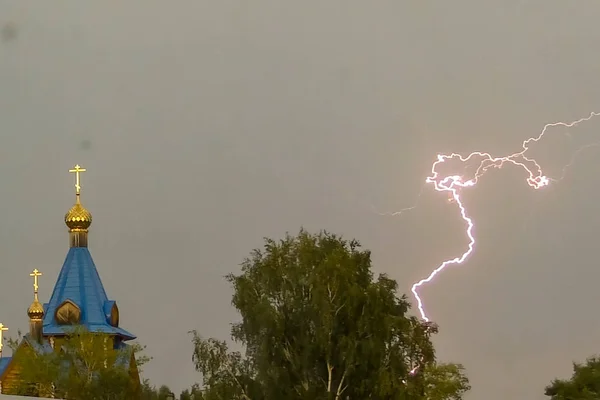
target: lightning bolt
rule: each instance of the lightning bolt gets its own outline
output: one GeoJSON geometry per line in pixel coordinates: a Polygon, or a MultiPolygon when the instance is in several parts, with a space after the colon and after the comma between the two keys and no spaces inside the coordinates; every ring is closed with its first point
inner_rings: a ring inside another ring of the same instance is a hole
{"type": "MultiPolygon", "coordinates": [[[[591,147],[600,145],[600,142],[586,145],[577,150],[567,165],[563,168],[561,176],[556,179],[548,177],[544,174],[541,167],[536,160],[526,155],[531,145],[543,139],[550,128],[560,126],[567,128],[574,127],[583,122],[588,121],[596,116],[600,116],[600,112],[593,112],[588,116],[569,123],[561,122],[546,124],[538,136],[529,138],[522,143],[521,151],[502,157],[494,157],[489,153],[476,151],[466,156],[454,153],[448,155],[440,154],[431,167],[431,175],[426,178],[425,183],[433,185],[434,189],[439,192],[446,192],[457,206],[461,216],[466,225],[466,232],[469,242],[466,250],[459,256],[445,261],[436,268],[425,278],[420,280],[412,285],[411,291],[415,297],[421,318],[426,322],[430,321],[424,306],[424,302],[419,294],[419,289],[434,280],[436,276],[449,266],[463,264],[474,251],[476,244],[474,233],[474,221],[470,218],[459,191],[465,188],[474,187],[485,173],[491,169],[501,168],[508,164],[522,168],[526,172],[526,183],[534,189],[540,189],[547,186],[552,182],[560,181],[565,177],[566,171],[575,161],[576,156],[584,150],[591,147]],[[470,180],[458,175],[443,175],[439,170],[440,165],[451,160],[457,160],[465,164],[476,162],[477,167],[470,180]]],[[[397,215],[415,208],[414,206],[402,210],[391,215],[397,215]]]]}

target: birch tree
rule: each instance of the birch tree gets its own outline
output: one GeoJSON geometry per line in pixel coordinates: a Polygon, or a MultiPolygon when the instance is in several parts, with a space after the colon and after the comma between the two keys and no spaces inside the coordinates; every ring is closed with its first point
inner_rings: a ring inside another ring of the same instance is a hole
{"type": "Polygon", "coordinates": [[[241,274],[226,277],[234,287],[233,304],[241,315],[241,321],[233,325],[232,338],[246,349],[245,357],[238,353],[230,357],[224,342],[205,340],[195,335],[195,359],[200,370],[205,374],[207,365],[218,366],[219,375],[211,373],[207,393],[215,383],[228,381],[227,387],[237,387],[234,398],[248,400],[274,399],[325,400],[367,399],[380,400],[424,399],[428,393],[433,393],[435,379],[466,382],[466,386],[446,385],[446,397],[434,397],[441,400],[459,400],[469,383],[460,369],[436,370],[435,355],[430,336],[438,331],[435,325],[423,323],[408,313],[410,306],[405,296],[397,294],[397,283],[383,274],[375,277],[371,269],[371,255],[355,240],[347,240],[326,232],[314,235],[302,230],[296,237],[288,235],[281,241],[266,239],[264,248],[254,250],[242,264],[241,274]],[[248,381],[260,389],[260,399],[252,397],[248,392],[248,381]],[[246,387],[239,383],[242,374],[246,387]]]}
{"type": "MultiPolygon", "coordinates": [[[[26,395],[52,395],[58,398],[100,400],[127,400],[139,397],[138,386],[133,380],[127,365],[131,355],[131,351],[142,350],[141,346],[135,345],[127,350],[120,350],[107,347],[107,336],[87,332],[84,327],[75,327],[70,333],[62,338],[58,347],[52,351],[35,350],[29,345],[20,345],[21,340],[10,340],[9,344],[13,349],[14,358],[20,369],[20,381],[15,394],[26,395]]],[[[150,359],[140,354],[137,358],[140,365],[150,359]]]]}

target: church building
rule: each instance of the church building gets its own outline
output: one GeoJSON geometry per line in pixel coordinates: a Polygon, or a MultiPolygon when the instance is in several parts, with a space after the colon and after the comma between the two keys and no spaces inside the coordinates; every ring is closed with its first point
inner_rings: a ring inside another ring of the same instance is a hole
{"type": "Polygon", "coordinates": [[[35,268],[30,275],[33,280],[33,301],[26,312],[29,318],[29,331],[23,337],[12,357],[2,357],[2,335],[8,329],[0,323],[0,394],[13,394],[13,390],[20,381],[19,374],[20,369],[17,355],[25,346],[37,352],[47,352],[60,351],[62,339],[77,327],[91,333],[101,335],[105,344],[113,349],[129,351],[131,355],[127,357],[126,366],[135,385],[139,385],[139,375],[132,349],[126,342],[136,338],[133,334],[120,327],[119,310],[116,302],[108,297],[88,247],[88,231],[92,223],[92,214],[81,204],[80,193],[80,174],[86,170],[77,165],[70,172],[75,173],[75,203],[66,214],[64,219],[69,231],[69,240],[70,246],[50,298],[46,303],[42,304],[38,297],[38,279],[42,274],[35,268]]]}

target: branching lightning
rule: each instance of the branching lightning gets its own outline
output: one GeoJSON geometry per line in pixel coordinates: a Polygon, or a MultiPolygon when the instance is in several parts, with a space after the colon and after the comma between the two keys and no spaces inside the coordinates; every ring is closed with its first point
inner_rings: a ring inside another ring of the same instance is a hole
{"type": "MultiPolygon", "coordinates": [[[[474,228],[474,222],[470,217],[461,196],[460,190],[475,186],[483,175],[492,168],[500,168],[505,165],[510,164],[521,168],[525,171],[527,184],[534,189],[540,189],[554,182],[560,181],[565,177],[567,169],[574,163],[576,157],[581,151],[594,146],[600,145],[600,143],[589,144],[580,148],[576,151],[568,164],[563,168],[561,177],[551,178],[545,175],[541,167],[536,160],[526,155],[531,145],[543,139],[549,128],[560,126],[570,128],[589,120],[596,116],[600,116],[600,112],[592,112],[589,116],[569,123],[561,122],[552,123],[545,125],[538,137],[531,137],[522,143],[521,151],[502,157],[494,157],[489,153],[476,151],[466,156],[454,153],[447,155],[441,154],[437,156],[437,160],[433,163],[430,176],[426,178],[426,184],[431,184],[436,191],[448,193],[450,201],[456,205],[466,225],[466,232],[469,242],[466,250],[459,256],[445,261],[436,268],[425,278],[413,284],[411,291],[415,297],[420,315],[424,321],[429,322],[429,318],[425,309],[423,301],[418,290],[424,285],[433,281],[438,274],[451,265],[462,264],[474,251],[476,244],[476,240],[473,232],[474,228]],[[439,172],[440,165],[451,160],[457,160],[465,164],[472,162],[478,163],[474,173],[468,180],[459,175],[444,175],[439,172]]],[[[392,214],[397,215],[415,208],[415,205],[392,214]]]]}

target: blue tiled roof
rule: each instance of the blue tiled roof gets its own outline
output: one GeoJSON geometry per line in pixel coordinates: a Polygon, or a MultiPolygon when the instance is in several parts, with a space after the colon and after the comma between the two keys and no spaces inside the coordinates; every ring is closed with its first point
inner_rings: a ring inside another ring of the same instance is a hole
{"type": "Polygon", "coordinates": [[[10,359],[11,361],[12,357],[3,357],[1,358],[0,359],[0,375],[2,375],[2,374],[10,362],[10,359]]]}
{"type": "Polygon", "coordinates": [[[64,301],[68,300],[76,304],[81,309],[81,323],[88,331],[92,332],[112,334],[120,336],[125,340],[135,339],[134,335],[120,328],[109,325],[110,310],[114,302],[108,299],[99,275],[88,248],[84,247],[71,247],[65,260],[49,302],[44,305],[45,313],[43,324],[43,335],[64,335],[69,327],[58,325],[54,318],[56,310],[64,301]]]}

